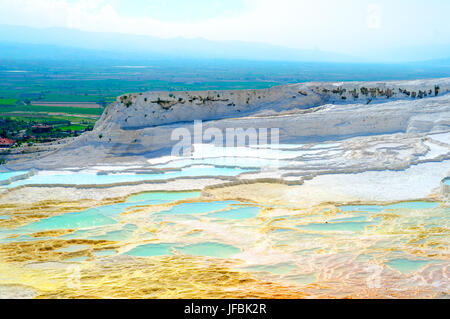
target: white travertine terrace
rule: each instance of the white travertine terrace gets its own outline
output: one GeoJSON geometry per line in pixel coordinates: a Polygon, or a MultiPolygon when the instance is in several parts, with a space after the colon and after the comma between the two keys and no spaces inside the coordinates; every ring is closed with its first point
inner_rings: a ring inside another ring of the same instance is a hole
{"type": "MultiPolygon", "coordinates": [[[[92,132],[87,133],[44,154],[29,155],[25,160],[12,161],[8,168],[50,170],[73,168],[106,174],[116,171],[166,173],[199,166],[248,168],[252,170],[234,177],[214,176],[197,176],[206,179],[214,178],[219,184],[267,181],[279,182],[291,185],[302,185],[304,190],[310,187],[328,188],[346,196],[337,197],[347,200],[395,200],[426,197],[438,191],[441,180],[450,174],[450,78],[429,80],[381,82],[309,83],[287,85],[261,90],[190,92],[154,92],[124,95],[107,108],[92,132]],[[280,144],[228,150],[225,157],[220,155],[223,150],[212,145],[203,147],[201,153],[188,158],[170,157],[171,147],[179,141],[170,139],[172,131],[177,128],[185,128],[193,132],[193,120],[203,120],[203,130],[210,128],[280,128],[280,144]],[[418,177],[417,185],[404,185],[418,177]],[[398,182],[382,183],[401,176],[398,182]],[[409,191],[403,192],[395,187],[406,187],[409,191]]],[[[150,183],[166,182],[162,173],[161,180],[150,183]]],[[[318,201],[331,199],[319,197],[318,201]]]]}

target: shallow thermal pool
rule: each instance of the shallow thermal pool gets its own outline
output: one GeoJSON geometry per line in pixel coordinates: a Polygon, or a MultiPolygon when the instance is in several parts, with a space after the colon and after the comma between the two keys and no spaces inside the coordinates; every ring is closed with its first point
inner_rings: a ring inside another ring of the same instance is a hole
{"type": "Polygon", "coordinates": [[[14,171],[12,172],[4,172],[0,173],[0,182],[3,181],[5,181],[13,177],[14,177],[27,174],[29,172],[25,171],[14,171]]]}
{"type": "Polygon", "coordinates": [[[140,174],[130,173],[115,173],[100,175],[91,173],[77,172],[53,172],[49,171],[43,172],[38,172],[37,174],[26,179],[13,182],[5,187],[13,188],[25,185],[101,185],[148,181],[165,180],[186,177],[205,177],[236,176],[243,173],[250,172],[254,170],[247,169],[220,167],[193,167],[180,170],[140,174]]]}

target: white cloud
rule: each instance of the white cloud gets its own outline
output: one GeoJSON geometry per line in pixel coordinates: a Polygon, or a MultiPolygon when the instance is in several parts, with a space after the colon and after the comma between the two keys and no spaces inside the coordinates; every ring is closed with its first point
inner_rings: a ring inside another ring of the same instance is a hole
{"type": "Polygon", "coordinates": [[[395,5],[386,0],[361,1],[343,0],[318,0],[314,1],[304,0],[246,0],[246,9],[232,16],[220,17],[190,22],[162,21],[142,16],[136,17],[122,16],[107,0],[0,0],[0,18],[2,23],[44,27],[57,26],[75,28],[90,31],[115,32],[151,35],[161,37],[201,37],[213,40],[237,40],[263,42],[297,48],[318,48],[325,50],[353,53],[383,46],[408,45],[415,44],[419,35],[423,43],[437,41],[437,34],[441,38],[450,37],[449,23],[444,21],[444,14],[430,4],[425,7],[426,2],[415,1],[407,6],[401,5],[410,3],[400,0],[395,5]],[[368,23],[373,6],[379,8],[380,16],[376,17],[378,28],[374,28],[368,23]],[[426,14],[435,15],[432,19],[420,15],[426,10],[426,14]]]}

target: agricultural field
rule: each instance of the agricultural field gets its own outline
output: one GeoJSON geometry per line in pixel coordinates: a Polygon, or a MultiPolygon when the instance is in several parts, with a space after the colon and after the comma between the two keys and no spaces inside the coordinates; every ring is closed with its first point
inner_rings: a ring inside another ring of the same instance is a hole
{"type": "Polygon", "coordinates": [[[7,113],[14,113],[37,114],[39,113],[50,114],[54,113],[68,115],[73,115],[78,114],[76,115],[98,116],[102,114],[104,108],[100,108],[94,109],[95,108],[72,107],[45,106],[39,105],[33,105],[31,106],[24,106],[10,107],[12,106],[0,107],[0,109],[2,114],[7,113]]]}
{"type": "Polygon", "coordinates": [[[15,105],[17,101],[16,99],[1,99],[0,97],[0,106],[7,105],[15,105]]]}

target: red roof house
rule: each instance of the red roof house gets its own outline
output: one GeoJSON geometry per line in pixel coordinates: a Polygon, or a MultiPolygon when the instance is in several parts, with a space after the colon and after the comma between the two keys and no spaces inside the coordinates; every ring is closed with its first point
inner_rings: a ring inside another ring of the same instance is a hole
{"type": "Polygon", "coordinates": [[[0,148],[7,148],[13,146],[15,143],[15,141],[7,138],[0,138],[0,148]]]}

